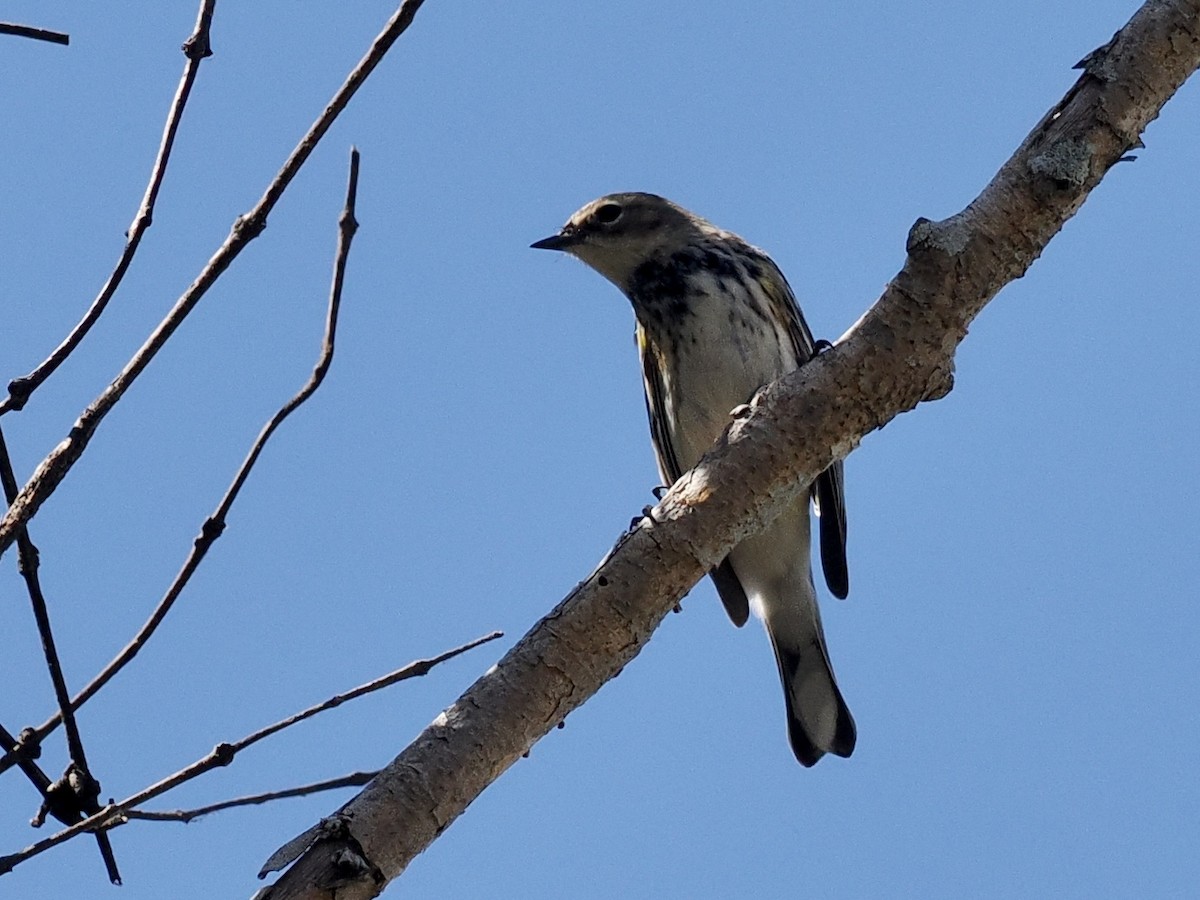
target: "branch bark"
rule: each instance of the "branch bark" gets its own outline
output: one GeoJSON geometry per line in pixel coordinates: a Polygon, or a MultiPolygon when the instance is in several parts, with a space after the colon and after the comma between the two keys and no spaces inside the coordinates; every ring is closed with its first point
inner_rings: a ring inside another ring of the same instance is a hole
{"type": "Polygon", "coordinates": [[[16,23],[0,22],[0,34],[22,37],[63,45],[69,45],[70,40],[68,34],[38,27],[21,25],[16,23]]]}
{"type": "Polygon", "coordinates": [[[598,568],[365,788],[322,827],[312,845],[264,896],[276,899],[374,897],[447,827],[483,789],[636,656],[669,610],[731,547],[766,524],[834,460],[845,457],[865,435],[925,400],[943,397],[952,387],[954,353],[975,316],[1004,285],[1022,275],[1115,163],[1123,159],[1164,104],[1200,64],[1200,0],[1149,0],[1112,40],[1078,64],[1084,73],[1065,97],[1043,118],[981,194],[965,210],[939,223],[920,218],[909,232],[906,263],[871,310],[829,352],[764,390],[737,416],[721,440],[614,549],[598,568]]]}

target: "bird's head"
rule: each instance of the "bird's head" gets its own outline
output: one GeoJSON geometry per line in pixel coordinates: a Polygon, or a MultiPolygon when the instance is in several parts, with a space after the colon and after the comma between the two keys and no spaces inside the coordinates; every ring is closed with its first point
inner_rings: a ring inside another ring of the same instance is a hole
{"type": "Polygon", "coordinates": [[[635,269],[648,260],[666,257],[696,241],[713,228],[710,224],[668,200],[655,194],[628,192],[607,195],[589,203],[574,213],[558,233],[532,244],[533,248],[565,251],[579,259],[624,290],[635,269]]]}

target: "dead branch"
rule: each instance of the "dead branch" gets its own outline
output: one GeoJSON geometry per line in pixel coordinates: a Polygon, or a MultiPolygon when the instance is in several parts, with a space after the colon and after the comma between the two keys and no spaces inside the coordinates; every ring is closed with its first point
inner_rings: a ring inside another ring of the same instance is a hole
{"type": "MultiPolygon", "coordinates": [[[[70,697],[53,634],[48,608],[39,577],[39,551],[23,526],[18,533],[18,569],[25,583],[42,645],[44,657],[66,732],[70,763],[64,775],[57,781],[45,783],[46,776],[36,767],[22,766],[23,770],[42,794],[42,805],[32,824],[38,828],[48,813],[64,824],[77,822],[99,810],[100,785],[89,769],[81,735],[70,705],[70,697]]],[[[17,484],[6,442],[0,430],[0,481],[7,501],[11,503],[17,492],[17,484]]],[[[111,884],[121,884],[121,877],[107,833],[98,831],[95,838],[111,884]]],[[[15,745],[6,743],[4,749],[7,754],[15,745]]],[[[24,731],[22,738],[30,736],[24,731]]]]}
{"type": "Polygon", "coordinates": [[[242,806],[259,805],[281,799],[310,795],[321,792],[349,787],[362,787],[377,775],[377,771],[352,773],[348,775],[287,789],[234,798],[200,807],[186,810],[181,809],[171,810],[151,811],[134,809],[126,811],[125,818],[132,821],[180,822],[186,824],[212,813],[242,806]]]}
{"type": "Polygon", "coordinates": [[[407,679],[423,676],[439,664],[502,636],[502,632],[494,632],[432,658],[415,661],[387,675],[316,705],[231,743],[220,743],[202,758],[122,801],[108,804],[93,815],[16,853],[0,857],[0,875],[12,871],[15,866],[80,834],[99,829],[115,828],[128,822],[127,812],[211,770],[229,765],[241,751],[283,729],[343,703],[407,679]]]}
{"type": "Polygon", "coordinates": [[[63,45],[69,45],[70,38],[68,34],[47,29],[13,23],[0,22],[0,34],[17,36],[63,45]]]}
{"type": "MultiPolygon", "coordinates": [[[[80,708],[134,658],[163,621],[215,542],[223,533],[232,507],[268,441],[285,419],[313,395],[325,379],[333,358],[338,317],[349,250],[357,225],[355,215],[360,157],[358,150],[352,148],[346,200],[339,222],[339,235],[334,265],[334,272],[321,352],[307,383],[275,413],[263,427],[213,514],[205,520],[183,565],[148,619],[124,648],[69,702],[72,710],[80,708]]],[[[30,741],[41,741],[63,721],[61,710],[31,731],[30,741]]],[[[7,767],[0,760],[0,774],[7,767]]]]}
{"type": "MultiPolygon", "coordinates": [[[[98,815],[100,786],[88,771],[82,744],[51,633],[47,607],[36,576],[37,553],[27,535],[27,528],[21,525],[18,536],[22,572],[25,576],[60,708],[58,719],[65,723],[72,762],[65,777],[43,789],[43,809],[33,824],[40,825],[46,810],[69,825],[98,815]]],[[[360,159],[357,149],[352,148],[346,198],[339,219],[337,246],[322,350],[307,384],[278,411],[265,426],[218,509],[218,517],[208,520],[192,553],[197,565],[223,527],[226,515],[267,440],[283,420],[313,394],[325,378],[333,358],[337,323],[349,252],[357,226],[355,215],[360,159]],[[201,548],[200,539],[207,541],[201,548]]],[[[117,659],[88,686],[92,694],[136,654],[178,596],[168,591],[169,602],[160,603],[149,623],[117,659]]],[[[293,723],[287,719],[284,724],[233,745],[220,745],[199,765],[191,767],[193,777],[218,765],[227,765],[237,751],[293,723]],[[223,747],[233,747],[232,752],[221,752],[223,747]]],[[[10,503],[18,488],[0,433],[0,479],[10,503]]],[[[101,829],[95,833],[112,882],[119,885],[120,878],[106,833],[101,829]]],[[[41,736],[31,730],[22,733],[22,748],[27,752],[41,736]]],[[[10,754],[14,762],[20,762],[22,755],[10,754]]],[[[182,591],[180,578],[175,579],[182,591]]]]}
{"type": "Polygon", "coordinates": [[[153,211],[166,170],[180,121],[202,60],[212,55],[210,33],[215,0],[202,0],[193,34],[181,45],[187,61],[168,114],[160,146],[141,205],[126,235],[126,244],[117,263],[102,289],[80,321],[52,353],[28,375],[12,380],[8,386],[9,395],[0,404],[0,416],[10,411],[22,409],[33,392],[50,377],[82,341],[103,312],[125,276],[145,232],[151,225],[153,211]]]}
{"type": "Polygon", "coordinates": [[[212,286],[250,242],[264,230],[270,213],[326,132],[398,38],[410,25],[423,0],[404,0],[309,130],[294,149],[259,201],[248,212],[237,219],[225,241],[145,342],[111,383],[81,414],[68,434],[40,463],[0,522],[0,553],[6,551],[16,539],[17,529],[29,521],[75,465],[103,420],[212,286]]]}

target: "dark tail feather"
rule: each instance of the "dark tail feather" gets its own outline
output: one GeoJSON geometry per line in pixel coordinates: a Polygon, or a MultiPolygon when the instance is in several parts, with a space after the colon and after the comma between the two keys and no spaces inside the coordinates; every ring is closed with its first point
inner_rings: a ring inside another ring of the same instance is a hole
{"type": "Polygon", "coordinates": [[[837,686],[824,649],[818,640],[798,650],[774,646],[785,697],[790,743],[797,760],[805,767],[811,767],[827,752],[843,757],[851,756],[856,742],[856,727],[852,716],[837,686]]]}

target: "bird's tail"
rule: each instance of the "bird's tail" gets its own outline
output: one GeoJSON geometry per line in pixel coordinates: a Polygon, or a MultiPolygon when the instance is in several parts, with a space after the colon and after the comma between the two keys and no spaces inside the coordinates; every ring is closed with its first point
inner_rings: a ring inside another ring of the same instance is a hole
{"type": "Polygon", "coordinates": [[[790,743],[797,760],[806,767],[813,766],[826,752],[847,758],[853,752],[856,741],[855,723],[838,687],[828,659],[819,613],[813,603],[811,607],[812,619],[808,622],[797,622],[797,615],[806,618],[807,609],[766,610],[765,623],[775,653],[785,697],[790,743]]]}

